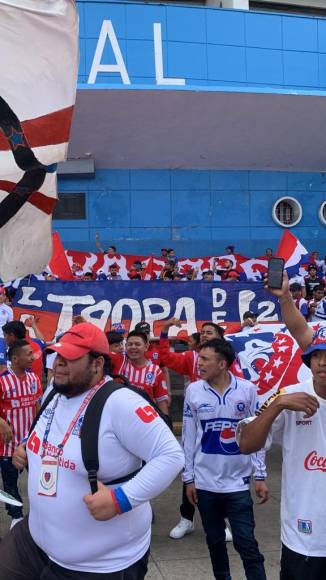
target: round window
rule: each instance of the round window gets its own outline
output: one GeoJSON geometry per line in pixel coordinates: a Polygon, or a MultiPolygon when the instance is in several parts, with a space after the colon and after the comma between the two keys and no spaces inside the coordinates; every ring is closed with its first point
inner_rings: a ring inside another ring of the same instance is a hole
{"type": "Polygon", "coordinates": [[[323,225],[326,225],[326,201],[324,201],[321,205],[319,211],[319,218],[320,220],[323,225]]]}
{"type": "Polygon", "coordinates": [[[301,205],[295,198],[289,197],[282,197],[275,202],[273,207],[272,214],[274,221],[279,225],[283,227],[292,227],[298,224],[302,217],[302,209],[301,205]]]}

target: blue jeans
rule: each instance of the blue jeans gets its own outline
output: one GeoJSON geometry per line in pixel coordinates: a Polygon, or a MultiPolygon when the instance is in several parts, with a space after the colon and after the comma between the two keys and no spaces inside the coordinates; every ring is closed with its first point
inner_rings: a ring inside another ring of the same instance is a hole
{"type": "MultiPolygon", "coordinates": [[[[18,477],[19,473],[12,463],[12,457],[2,457],[0,460],[0,467],[3,483],[4,491],[8,493],[12,496],[19,501],[22,501],[18,488],[18,477]]],[[[14,519],[17,519],[23,517],[23,512],[21,507],[15,506],[9,504],[5,504],[6,512],[7,510],[8,515],[14,519]]]]}
{"type": "Polygon", "coordinates": [[[258,544],[254,535],[255,525],[253,511],[253,502],[249,491],[226,493],[218,493],[197,489],[198,501],[198,506],[205,532],[215,578],[219,580],[231,580],[229,561],[226,547],[224,518],[228,517],[233,537],[233,543],[242,560],[247,580],[266,580],[263,555],[259,551],[258,544]]]}

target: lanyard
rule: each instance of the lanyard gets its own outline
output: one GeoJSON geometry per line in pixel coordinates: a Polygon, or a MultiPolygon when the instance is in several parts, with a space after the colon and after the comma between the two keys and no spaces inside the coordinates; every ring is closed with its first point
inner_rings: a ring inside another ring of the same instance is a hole
{"type": "MultiPolygon", "coordinates": [[[[63,438],[62,442],[58,445],[58,449],[57,456],[61,455],[64,447],[68,440],[73,430],[79,419],[93,397],[106,381],[106,376],[101,381],[96,384],[88,393],[70,424],[63,438]]],[[[46,427],[43,438],[42,445],[42,457],[46,456],[46,448],[51,427],[55,413],[55,411],[58,405],[60,395],[58,394],[50,411],[46,427]]]]}

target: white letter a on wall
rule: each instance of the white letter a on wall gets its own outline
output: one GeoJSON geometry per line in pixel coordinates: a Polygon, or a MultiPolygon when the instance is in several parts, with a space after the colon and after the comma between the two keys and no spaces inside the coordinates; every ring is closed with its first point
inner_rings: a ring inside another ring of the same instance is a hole
{"type": "Polygon", "coordinates": [[[98,72],[113,73],[120,73],[123,84],[131,84],[130,80],[123,58],[111,20],[103,20],[102,26],[92,64],[88,80],[88,84],[95,84],[98,72]],[[107,38],[109,38],[116,61],[116,64],[101,64],[101,62],[107,38]]]}

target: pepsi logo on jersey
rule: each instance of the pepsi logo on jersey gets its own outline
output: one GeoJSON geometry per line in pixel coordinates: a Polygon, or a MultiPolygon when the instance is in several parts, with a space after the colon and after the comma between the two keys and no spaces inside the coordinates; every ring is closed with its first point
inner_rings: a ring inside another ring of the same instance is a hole
{"type": "Polygon", "coordinates": [[[216,418],[215,419],[201,420],[201,423],[203,432],[201,444],[201,449],[204,454],[234,455],[240,454],[240,450],[236,442],[236,430],[239,419],[216,418]]]}

